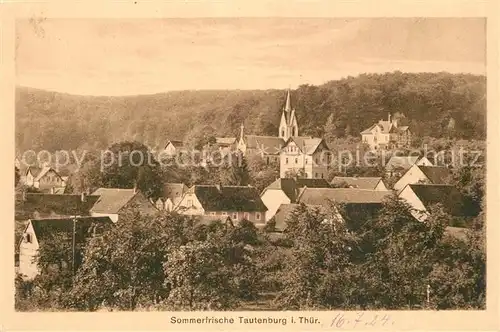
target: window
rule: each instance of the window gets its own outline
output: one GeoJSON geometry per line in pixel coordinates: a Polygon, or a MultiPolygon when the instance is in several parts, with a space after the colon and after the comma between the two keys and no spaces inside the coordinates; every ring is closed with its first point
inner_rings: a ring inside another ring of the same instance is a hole
{"type": "Polygon", "coordinates": [[[315,178],[318,178],[318,173],[315,173],[315,178]]]}
{"type": "Polygon", "coordinates": [[[175,195],[177,198],[179,196],[179,192],[176,192],[175,195]]]}
{"type": "Polygon", "coordinates": [[[25,238],[27,243],[32,243],[32,237],[30,233],[27,233],[25,238]]]}
{"type": "Polygon", "coordinates": [[[295,164],[299,163],[298,162],[298,158],[295,158],[295,164]]]}
{"type": "Polygon", "coordinates": [[[227,212],[223,211],[222,214],[222,216],[227,216],[227,212]]]}
{"type": "Polygon", "coordinates": [[[315,158],[315,163],[318,164],[320,164],[318,162],[318,158],[315,158]]]}
{"type": "Polygon", "coordinates": [[[270,160],[268,156],[267,158],[267,164],[271,163],[270,162],[270,160]]]}
{"type": "Polygon", "coordinates": [[[210,212],[211,217],[212,216],[216,216],[216,212],[210,212]]]}
{"type": "Polygon", "coordinates": [[[256,220],[261,220],[261,213],[260,212],[256,212],[256,213],[255,217],[256,215],[256,220]]]}
{"type": "Polygon", "coordinates": [[[244,212],[244,214],[243,218],[247,220],[250,220],[249,213],[248,212],[244,212]]]}
{"type": "Polygon", "coordinates": [[[232,215],[232,219],[237,220],[238,218],[238,213],[237,212],[233,212],[232,215]]]}
{"type": "Polygon", "coordinates": [[[288,164],[288,158],[286,158],[285,161],[286,164],[288,164]]]}
{"type": "Polygon", "coordinates": [[[187,199],[187,203],[188,207],[189,207],[193,206],[193,202],[190,198],[188,201],[187,199]]]}
{"type": "Polygon", "coordinates": [[[325,174],[321,173],[321,177],[323,180],[324,176],[324,175],[325,174]]]}
{"type": "Polygon", "coordinates": [[[285,136],[285,132],[283,129],[281,132],[281,136],[284,137],[285,136]]]}
{"type": "Polygon", "coordinates": [[[305,160],[305,164],[308,164],[308,158],[306,156],[305,160]]]}

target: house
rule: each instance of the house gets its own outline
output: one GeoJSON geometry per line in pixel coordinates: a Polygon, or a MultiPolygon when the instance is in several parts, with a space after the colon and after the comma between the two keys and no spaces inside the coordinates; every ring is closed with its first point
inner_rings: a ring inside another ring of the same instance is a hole
{"type": "Polygon", "coordinates": [[[296,137],[290,137],[280,152],[280,177],[287,177],[291,174],[298,174],[300,177],[321,179],[326,178],[329,164],[330,166],[331,158],[330,150],[323,138],[296,137]]]}
{"type": "Polygon", "coordinates": [[[219,148],[219,150],[222,156],[224,156],[228,154],[233,151],[235,151],[237,147],[238,141],[236,137],[215,137],[216,144],[219,148]]]}
{"type": "Polygon", "coordinates": [[[23,192],[16,198],[20,203],[16,207],[16,220],[25,220],[33,218],[36,219],[46,217],[61,217],[79,215],[90,216],[90,210],[99,198],[99,196],[82,194],[57,194],[35,193],[29,193],[23,192]]]}
{"type": "Polygon", "coordinates": [[[174,209],[177,213],[188,215],[199,216],[203,219],[215,220],[222,219],[227,219],[228,215],[234,221],[245,219],[258,224],[265,222],[265,213],[267,209],[259,196],[259,194],[255,188],[250,186],[231,186],[209,185],[195,185],[190,188],[186,192],[179,203],[174,209]]]}
{"type": "Polygon", "coordinates": [[[368,144],[371,150],[387,150],[396,148],[409,147],[411,143],[412,135],[408,126],[400,126],[397,119],[391,119],[391,114],[389,113],[387,121],[381,120],[365,130],[361,132],[362,142],[368,144]]]}
{"type": "Polygon", "coordinates": [[[412,213],[415,218],[420,221],[425,221],[429,215],[429,209],[432,205],[441,204],[446,212],[455,219],[462,218],[468,219],[477,216],[478,210],[474,209],[461,193],[453,185],[439,184],[407,184],[401,191],[398,196],[400,198],[406,201],[414,210],[412,213]]]}
{"type": "Polygon", "coordinates": [[[163,193],[162,197],[158,198],[155,205],[158,210],[172,211],[175,206],[181,201],[182,197],[188,188],[185,184],[181,183],[165,183],[163,189],[163,193]]]}
{"type": "Polygon", "coordinates": [[[184,142],[181,140],[169,140],[166,145],[164,149],[164,154],[167,156],[171,156],[171,157],[179,154],[186,151],[184,151],[186,148],[184,142]]]}
{"type": "Polygon", "coordinates": [[[317,205],[328,206],[330,202],[343,203],[343,204],[352,203],[376,203],[381,204],[387,198],[392,195],[392,191],[369,190],[365,189],[345,188],[310,188],[306,187],[301,189],[295,203],[302,203],[310,205],[317,205]]]}
{"type": "Polygon", "coordinates": [[[297,197],[299,193],[299,189],[306,187],[313,188],[329,188],[330,186],[325,179],[296,178],[279,178],[263,190],[260,196],[267,209],[265,217],[266,221],[270,220],[275,214],[280,205],[285,204],[295,203],[297,197]]]}
{"type": "Polygon", "coordinates": [[[388,190],[383,181],[381,177],[343,177],[337,176],[332,179],[331,186],[334,187],[339,187],[344,186],[348,188],[366,189],[373,190],[377,190],[386,191],[388,190]]]}
{"type": "MultiPolygon", "coordinates": [[[[40,246],[43,241],[50,241],[52,235],[59,233],[65,234],[71,238],[75,233],[75,245],[83,243],[86,239],[99,233],[112,224],[111,220],[107,217],[91,217],[75,216],[70,218],[56,218],[34,219],[29,220],[18,245],[19,249],[19,266],[18,271],[24,278],[30,280],[40,273],[37,264],[37,257],[40,246]]],[[[61,262],[61,267],[70,265],[73,262],[61,262]]],[[[81,257],[75,257],[76,264],[81,263],[81,257]]],[[[68,251],[72,250],[72,246],[68,246],[68,251]]]]}
{"type": "Polygon", "coordinates": [[[56,170],[49,166],[40,167],[30,166],[26,170],[24,178],[26,186],[35,188],[42,192],[49,192],[55,189],[60,190],[66,186],[66,183],[62,176],[60,176],[56,170]]]}
{"type": "Polygon", "coordinates": [[[401,176],[405,172],[412,166],[415,164],[421,166],[434,166],[426,157],[412,156],[392,156],[389,160],[385,166],[386,175],[389,177],[396,176],[401,176]]]}
{"type": "Polygon", "coordinates": [[[100,197],[90,210],[90,215],[95,217],[104,216],[108,216],[113,222],[117,222],[121,216],[129,210],[135,208],[144,214],[154,214],[159,210],[149,201],[143,193],[138,190],[134,189],[110,188],[98,188],[92,195],[100,197]]]}
{"type": "Polygon", "coordinates": [[[425,183],[432,184],[446,184],[451,175],[450,171],[447,167],[433,166],[420,166],[416,164],[409,168],[407,172],[394,184],[393,188],[398,191],[402,189],[409,184],[425,183]]]}

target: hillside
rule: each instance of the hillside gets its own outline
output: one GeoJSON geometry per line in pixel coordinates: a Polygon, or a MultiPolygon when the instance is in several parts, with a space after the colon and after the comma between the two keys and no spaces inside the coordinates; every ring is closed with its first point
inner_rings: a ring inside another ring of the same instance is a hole
{"type": "MultiPolygon", "coordinates": [[[[201,131],[208,134],[236,136],[239,132],[239,127],[243,122],[247,133],[276,135],[286,90],[175,91],[158,94],[120,97],[80,96],[51,92],[19,86],[16,91],[16,147],[17,151],[45,149],[50,151],[83,148],[103,148],[116,141],[135,139],[152,146],[162,146],[168,138],[182,139],[201,131]]],[[[330,132],[328,136],[356,135],[379,119],[386,118],[388,112],[405,114],[405,121],[418,135],[440,137],[444,136],[468,139],[484,139],[486,132],[486,78],[482,76],[442,73],[423,73],[415,74],[396,72],[383,74],[366,74],[328,82],[319,86],[304,85],[292,92],[292,104],[297,110],[300,134],[323,136],[328,118],[330,123],[327,127],[330,132]]]]}

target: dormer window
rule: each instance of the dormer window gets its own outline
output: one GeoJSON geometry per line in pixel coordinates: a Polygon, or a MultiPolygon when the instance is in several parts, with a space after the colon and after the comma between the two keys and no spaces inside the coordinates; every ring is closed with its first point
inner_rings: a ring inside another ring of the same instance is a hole
{"type": "Polygon", "coordinates": [[[29,233],[28,233],[25,235],[25,239],[27,243],[32,243],[32,235],[29,233]]]}

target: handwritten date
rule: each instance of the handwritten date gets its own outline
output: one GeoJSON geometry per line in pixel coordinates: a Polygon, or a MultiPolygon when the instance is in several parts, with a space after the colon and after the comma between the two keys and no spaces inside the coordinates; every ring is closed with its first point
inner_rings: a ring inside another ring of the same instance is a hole
{"type": "Polygon", "coordinates": [[[349,329],[365,327],[370,328],[368,327],[378,328],[389,327],[395,324],[389,315],[385,314],[373,314],[361,312],[356,313],[354,312],[352,313],[340,313],[335,316],[332,320],[330,326],[331,328],[344,329],[344,328],[349,329]]]}

